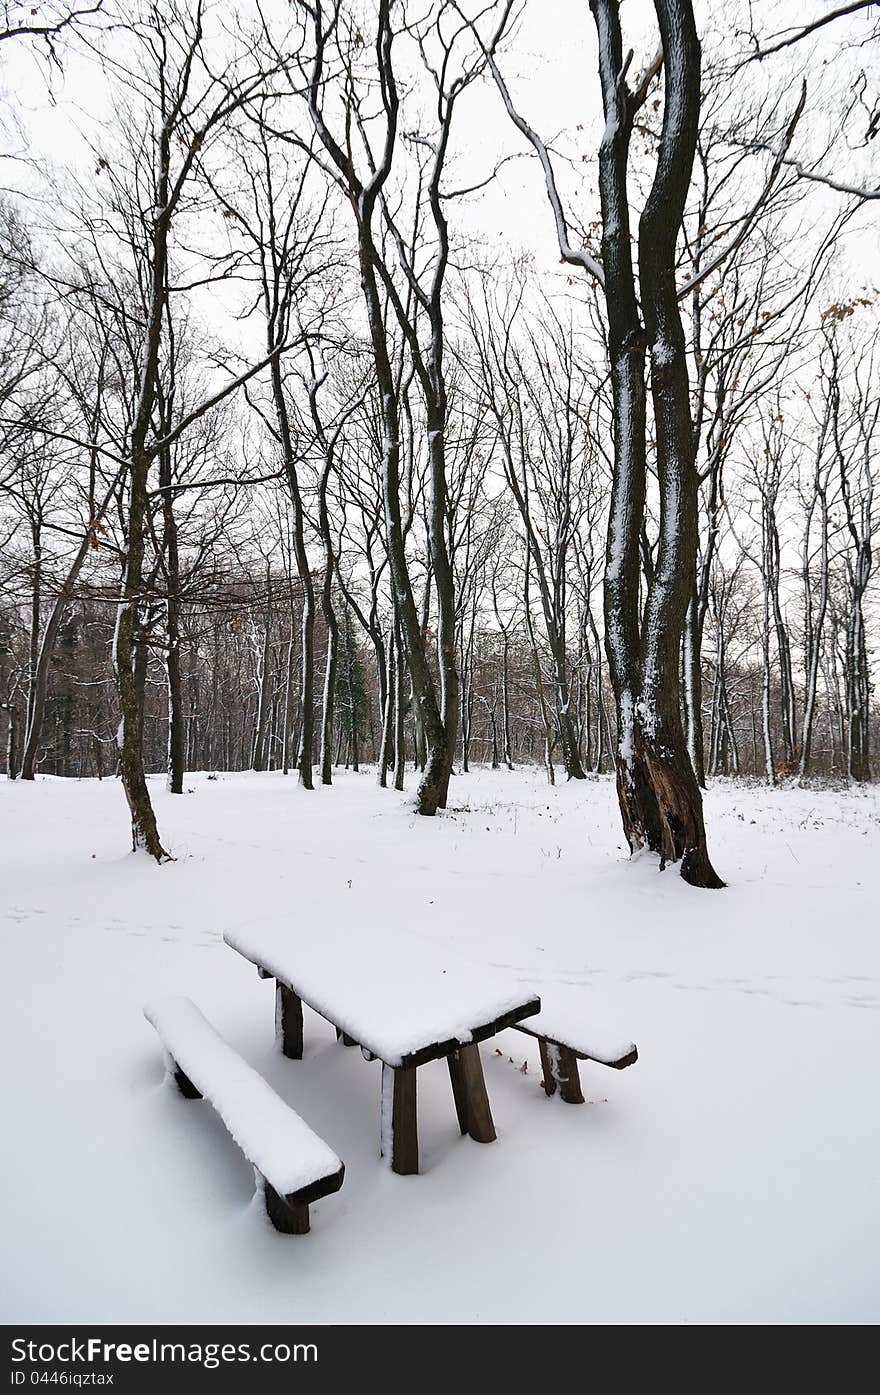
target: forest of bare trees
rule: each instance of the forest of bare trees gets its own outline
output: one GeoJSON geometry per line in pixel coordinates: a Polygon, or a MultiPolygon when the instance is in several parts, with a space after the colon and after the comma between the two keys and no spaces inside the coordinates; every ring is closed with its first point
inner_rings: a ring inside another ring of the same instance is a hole
{"type": "Polygon", "coordinates": [[[550,782],[614,773],[630,847],[648,846],[699,886],[720,886],[703,823],[701,790],[713,776],[866,782],[879,773],[875,553],[880,506],[880,347],[870,155],[878,127],[877,20],[865,4],[814,27],[731,25],[709,2],[589,0],[598,53],[592,120],[570,138],[536,126],[518,42],[523,9],[505,0],[362,0],[229,7],[192,0],[147,0],[133,7],[56,7],[35,33],[7,6],[0,65],[19,49],[51,88],[75,80],[100,89],[103,112],[69,159],[38,157],[10,116],[0,220],[0,767],[10,777],[121,778],[136,847],[166,857],[145,776],[166,771],[171,791],[185,794],[187,771],[274,770],[327,786],[336,767],[376,767],[380,784],[402,788],[406,768],[421,771],[416,805],[427,816],[459,799],[457,781],[473,765],[543,764],[550,782]],[[527,248],[489,246],[468,210],[499,195],[512,161],[531,192],[537,226],[559,244],[549,269],[527,248]],[[473,127],[476,96],[495,121],[488,135],[473,127]]]}

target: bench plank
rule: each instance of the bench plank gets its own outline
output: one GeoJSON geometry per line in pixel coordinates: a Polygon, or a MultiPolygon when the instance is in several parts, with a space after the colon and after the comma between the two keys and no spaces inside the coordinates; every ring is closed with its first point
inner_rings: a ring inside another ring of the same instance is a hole
{"type": "Polygon", "coordinates": [[[584,1100],[579,1077],[578,1060],[588,1060],[619,1070],[634,1064],[639,1055],[634,1043],[607,1035],[593,1025],[584,1027],[584,1019],[591,1020],[589,998],[581,991],[560,986],[547,998],[542,998],[541,1011],[526,1022],[514,1024],[514,1029],[537,1040],[540,1052],[543,1088],[549,1097],[557,1093],[565,1103],[582,1104],[584,1100]]]}
{"type": "Polygon", "coordinates": [[[582,1029],[569,1030],[568,1024],[554,1023],[551,1011],[545,1009],[542,999],[542,1011],[528,1021],[514,1024],[514,1029],[532,1037],[568,1051],[581,1060],[590,1060],[614,1069],[623,1069],[635,1063],[638,1058],[637,1048],[633,1042],[607,1040],[582,1029]]]}
{"type": "Polygon", "coordinates": [[[273,1223],[286,1222],[278,1227],[299,1234],[308,1228],[308,1203],[340,1189],[345,1169],[336,1154],[275,1092],[261,1076],[241,1059],[188,998],[178,997],[147,1003],[143,1013],[157,1032],[167,1053],[169,1068],[183,1094],[190,1098],[204,1097],[213,1106],[237,1145],[265,1181],[266,1208],[273,1223]],[[305,1208],[306,1214],[283,1214],[280,1208],[305,1208]]]}

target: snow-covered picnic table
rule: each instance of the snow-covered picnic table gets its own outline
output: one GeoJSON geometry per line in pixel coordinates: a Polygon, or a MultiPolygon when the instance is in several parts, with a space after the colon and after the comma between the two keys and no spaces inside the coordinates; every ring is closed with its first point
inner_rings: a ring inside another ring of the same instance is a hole
{"type": "Polygon", "coordinates": [[[300,933],[284,925],[271,925],[225,933],[226,943],[256,966],[262,976],[276,979],[276,1028],[286,1057],[302,1058],[302,1002],[330,1021],[347,1045],[359,1045],[366,1056],[382,1061],[381,1147],[396,1172],[417,1173],[416,1069],[430,1060],[446,1058],[461,1131],[481,1142],[493,1141],[495,1134],[484,1081],[478,1043],[540,1010],[540,997],[511,974],[447,954],[414,939],[341,936],[325,929],[300,933]]]}

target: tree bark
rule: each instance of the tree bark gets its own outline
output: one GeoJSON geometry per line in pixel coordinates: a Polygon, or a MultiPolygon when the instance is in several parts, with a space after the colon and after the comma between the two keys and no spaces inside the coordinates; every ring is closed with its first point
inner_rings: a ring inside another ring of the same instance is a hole
{"type": "Polygon", "coordinates": [[[327,629],[327,641],[322,708],[320,765],[322,785],[332,784],[332,758],[336,681],[339,641],[339,627],[333,604],[333,580],[335,568],[334,550],[327,503],[327,489],[332,461],[331,453],[327,452],[319,486],[319,523],[324,549],[324,571],[321,590],[321,606],[327,629]]]}
{"type": "Polygon", "coordinates": [[[600,73],[606,122],[599,158],[603,228],[602,245],[615,423],[614,462],[605,584],[606,645],[618,713],[617,783],[624,828],[632,850],[646,845],[661,856],[661,865],[680,861],[682,878],[695,886],[722,886],[708,858],[700,792],[687,749],[681,714],[680,658],[684,623],[696,569],[698,488],[684,339],[675,286],[675,254],[695,151],[700,101],[700,52],[690,0],[654,0],[663,47],[666,90],[661,141],[653,183],[639,223],[639,274],[644,330],[640,322],[631,257],[627,185],[628,153],[636,101],[623,82],[624,65],[618,9],[613,0],[590,0],[599,35],[600,73]],[[645,347],[651,348],[651,380],[660,493],[660,536],[640,634],[639,588],[640,538],[645,512],[646,448],[645,347]]]}
{"type": "Polygon", "coordinates": [[[257,714],[253,749],[252,768],[255,772],[265,772],[268,765],[268,740],[270,705],[272,686],[272,659],[271,636],[273,597],[270,565],[266,563],[266,601],[264,615],[264,626],[257,714]]]}
{"type": "Polygon", "coordinates": [[[654,181],[639,223],[639,278],[643,312],[651,355],[651,381],[660,493],[660,533],[654,581],[648,595],[645,614],[642,687],[639,704],[639,743],[659,816],[658,830],[653,809],[645,831],[660,839],[655,847],[664,861],[680,862],[683,879],[698,887],[722,886],[708,856],[701,798],[682,727],[679,673],[682,634],[696,570],[698,530],[698,478],[695,463],[686,351],[675,282],[675,254],[695,153],[700,107],[700,49],[690,0],[654,0],[663,44],[666,91],[662,134],[654,181]]]}
{"type": "Polygon", "coordinates": [[[166,607],[166,665],[168,689],[168,749],[167,788],[172,794],[182,794],[186,764],[185,731],[180,654],[180,577],[178,531],[174,510],[171,473],[171,450],[166,448],[159,456],[159,478],[162,491],[165,558],[164,568],[167,588],[166,607]]]}

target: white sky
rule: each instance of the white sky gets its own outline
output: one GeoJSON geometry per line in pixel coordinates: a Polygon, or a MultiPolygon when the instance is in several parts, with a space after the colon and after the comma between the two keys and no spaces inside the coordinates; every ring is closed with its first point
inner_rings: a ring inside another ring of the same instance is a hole
{"type": "MultiPolygon", "coordinates": [[[[587,0],[529,0],[514,40],[505,53],[502,65],[522,112],[546,138],[565,131],[564,148],[582,157],[590,183],[584,194],[595,201],[595,156],[603,124],[597,76],[594,27],[587,0]]],[[[100,135],[101,122],[112,124],[112,111],[95,62],[66,53],[64,74],[53,73],[53,98],[47,96],[45,63],[38,63],[22,41],[4,43],[0,57],[0,87],[32,153],[61,167],[86,168],[82,132],[100,135]]],[[[455,207],[451,217],[492,244],[498,239],[533,252],[540,269],[559,269],[555,233],[536,162],[524,157],[504,166],[498,181],[487,193],[455,207]]],[[[812,97],[798,137],[802,145],[822,140],[828,92],[839,98],[853,66],[869,65],[869,55],[840,55],[840,41],[865,34],[873,22],[869,13],[842,20],[820,32],[820,38],[740,74],[736,82],[790,86],[795,100],[797,69],[809,60],[812,97]]],[[[502,155],[526,150],[526,144],[509,123],[493,85],[489,82],[467,92],[459,112],[454,147],[457,159],[454,183],[467,183],[489,169],[502,155]]],[[[625,42],[636,50],[632,70],[637,73],[657,47],[652,0],[624,0],[622,7],[625,42]]],[[[697,0],[697,17],[707,52],[713,47],[712,26],[723,23],[728,44],[740,18],[747,14],[747,0],[697,0]]],[[[769,32],[821,15],[825,3],[777,0],[754,7],[769,32]]],[[[0,163],[0,183],[14,188],[22,179],[23,169],[7,158],[0,163]]],[[[844,156],[858,177],[867,174],[864,155],[844,156]]],[[[23,148],[13,135],[6,143],[7,151],[23,148]]],[[[570,182],[568,172],[560,165],[561,179],[570,182]]]]}

